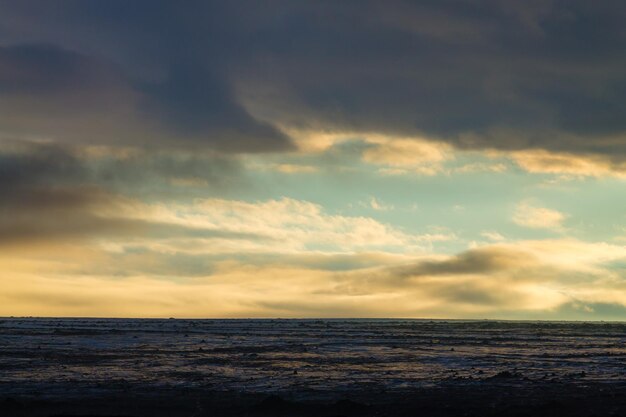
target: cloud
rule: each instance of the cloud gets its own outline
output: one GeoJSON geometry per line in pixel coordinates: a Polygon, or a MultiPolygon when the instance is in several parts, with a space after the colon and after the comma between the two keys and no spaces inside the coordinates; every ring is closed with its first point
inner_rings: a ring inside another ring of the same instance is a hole
{"type": "Polygon", "coordinates": [[[93,186],[118,191],[131,191],[135,196],[140,190],[144,193],[157,190],[162,198],[172,193],[171,185],[181,181],[189,185],[190,178],[196,183],[206,183],[205,190],[230,188],[236,186],[245,187],[239,160],[211,152],[189,151],[164,148],[151,149],[139,147],[99,146],[70,146],[51,141],[17,140],[0,140],[0,186],[6,194],[21,187],[54,187],[93,186]]]}
{"type": "Polygon", "coordinates": [[[232,100],[223,81],[211,79],[211,74],[204,72],[191,63],[181,64],[182,68],[173,68],[165,80],[138,82],[107,57],[96,58],[91,55],[48,44],[36,43],[0,47],[0,90],[3,94],[0,111],[3,134],[15,137],[52,139],[62,143],[118,145],[154,145],[189,148],[197,147],[217,149],[227,152],[252,152],[290,149],[291,145],[287,137],[267,124],[255,120],[232,100]]]}
{"type": "Polygon", "coordinates": [[[30,187],[15,189],[16,194],[0,204],[0,208],[3,212],[0,216],[0,246],[27,246],[33,244],[55,244],[64,240],[76,240],[88,242],[100,240],[139,239],[157,242],[163,239],[201,239],[256,240],[272,239],[249,233],[223,230],[213,227],[188,227],[180,224],[126,217],[122,209],[128,205],[127,199],[95,187],[49,187],[43,188],[30,187]]]}
{"type": "Polygon", "coordinates": [[[593,156],[588,155],[584,156],[561,152],[549,152],[541,150],[534,151],[524,151],[514,152],[510,154],[511,158],[522,168],[527,171],[533,173],[542,173],[597,177],[608,176],[614,176],[623,178],[626,174],[626,165],[621,162],[613,162],[611,157],[593,156]]]}
{"type": "Polygon", "coordinates": [[[319,168],[315,166],[310,165],[306,165],[283,163],[276,163],[264,164],[254,163],[249,165],[249,167],[256,170],[266,170],[278,172],[284,174],[309,174],[318,172],[319,168]]]}
{"type": "Polygon", "coordinates": [[[387,204],[379,200],[374,197],[371,197],[368,203],[366,204],[365,205],[376,211],[386,211],[393,210],[395,206],[387,204]]]}
{"type": "Polygon", "coordinates": [[[70,143],[99,143],[118,144],[132,142],[145,142],[147,138],[145,130],[156,130],[154,126],[140,114],[138,107],[142,98],[140,93],[134,90],[125,76],[111,64],[107,64],[81,54],[48,44],[28,44],[0,47],[0,87],[3,97],[0,107],[0,121],[2,125],[2,136],[47,139],[70,143]]]}
{"type": "Polygon", "coordinates": [[[390,135],[382,135],[376,132],[339,131],[333,132],[319,132],[306,130],[292,129],[282,127],[294,140],[302,157],[308,154],[323,154],[328,155],[339,154],[345,160],[357,156],[362,162],[382,167],[377,171],[384,175],[402,175],[411,174],[432,176],[444,171],[444,163],[454,159],[454,150],[450,145],[436,141],[430,141],[420,137],[406,137],[390,135]]]}
{"type": "Polygon", "coordinates": [[[422,164],[436,164],[451,158],[447,154],[451,149],[445,145],[412,139],[403,139],[388,137],[374,137],[368,136],[367,141],[370,145],[363,153],[363,160],[369,163],[403,167],[409,167],[418,166],[422,164]]]}
{"type": "MultiPolygon", "coordinates": [[[[474,217],[475,194],[453,193],[464,201],[449,201],[446,191],[466,186],[463,175],[476,172],[501,174],[515,164],[527,173],[622,178],[626,169],[624,8],[620,1],[537,1],[513,4],[505,0],[407,2],[293,2],[274,0],[269,4],[190,1],[183,5],[167,1],[47,2],[0,2],[0,268],[4,273],[0,310],[6,314],[290,316],[313,315],[444,317],[523,317],[525,313],[542,317],[579,312],[616,316],[625,304],[623,277],[624,247],[605,243],[563,239],[516,241],[514,233],[483,231],[466,251],[462,237],[485,228],[479,221],[467,230],[458,223],[474,217]],[[377,217],[393,219],[393,223],[331,210],[371,195],[386,195],[363,202],[377,217]],[[426,227],[439,208],[455,205],[449,223],[458,229],[433,230],[426,227]],[[373,175],[449,175],[454,178],[381,178],[373,175]],[[421,208],[417,217],[402,208],[412,203],[412,188],[421,208]],[[395,206],[397,216],[381,213],[395,206]],[[387,196],[402,189],[395,202],[387,196]],[[419,224],[431,233],[414,232],[419,224]]],[[[512,221],[521,227],[565,234],[568,214],[526,199],[513,208],[512,221]]],[[[506,175],[514,188],[530,181],[512,169],[506,175]]],[[[488,180],[483,186],[487,198],[502,182],[488,180]]],[[[602,233],[603,225],[584,226],[586,230],[602,233]]]]}
{"type": "MultiPolygon", "coordinates": [[[[227,159],[205,156],[171,153],[164,155],[136,149],[126,151],[113,148],[74,148],[48,142],[4,141],[0,143],[0,192],[3,197],[0,201],[0,244],[4,246],[11,245],[26,245],[30,243],[49,243],[69,239],[89,240],[120,237],[140,236],[145,239],[180,238],[256,238],[250,234],[223,233],[219,230],[203,228],[191,229],[184,226],[139,218],[129,219],[122,211],[132,200],[124,196],[124,191],[139,195],[138,188],[147,189],[153,186],[160,199],[165,197],[162,188],[168,189],[171,177],[185,173],[203,177],[206,190],[219,189],[226,180],[224,176],[231,181],[237,171],[227,159]]],[[[143,197],[151,197],[151,192],[143,191],[143,197]]]]}
{"type": "Polygon", "coordinates": [[[481,233],[481,236],[491,241],[498,242],[506,240],[506,238],[499,233],[495,231],[485,231],[481,233]]]}
{"type": "Polygon", "coordinates": [[[471,164],[466,164],[453,169],[452,171],[456,173],[463,173],[486,172],[499,173],[503,172],[507,170],[507,166],[501,163],[494,163],[490,164],[482,163],[469,163],[471,164]]]}
{"type": "Polygon", "coordinates": [[[533,206],[528,203],[522,202],[516,208],[512,220],[517,224],[524,227],[540,229],[562,230],[564,222],[568,216],[565,214],[556,210],[542,207],[537,207],[533,206]]]}
{"type": "Polygon", "coordinates": [[[148,150],[141,148],[95,147],[72,147],[56,143],[18,140],[1,142],[0,147],[0,190],[5,198],[0,201],[0,240],[3,245],[55,242],[63,240],[101,241],[116,249],[148,247],[170,252],[183,250],[201,252],[210,247],[219,252],[347,252],[384,249],[396,253],[429,250],[435,243],[456,238],[450,234],[430,234],[414,235],[367,217],[349,216],[327,213],[322,206],[311,202],[287,198],[250,202],[220,198],[210,198],[211,194],[225,194],[231,187],[245,187],[238,161],[212,153],[148,150]]]}
{"type": "MultiPolygon", "coordinates": [[[[396,2],[393,7],[377,7],[371,4],[357,9],[345,4],[332,10],[335,19],[301,28],[293,46],[272,52],[264,62],[268,67],[240,76],[239,89],[242,99],[251,112],[264,120],[329,129],[384,133],[390,136],[418,136],[442,140],[464,149],[542,149],[573,152],[582,155],[624,155],[624,126],[620,119],[624,79],[619,54],[622,34],[617,16],[624,16],[616,1],[591,8],[580,2],[540,2],[543,7],[510,7],[507,2],[494,1],[485,3],[469,3],[460,8],[449,2],[422,4],[396,2]],[[603,29],[591,37],[588,22],[593,18],[604,23],[603,29]],[[578,48],[582,41],[594,46],[578,48]]],[[[329,13],[328,7],[307,7],[310,15],[329,13]]],[[[287,16],[297,15],[297,8],[288,8],[287,16]]],[[[272,29],[277,35],[282,29],[281,22],[272,29]]],[[[288,27],[289,17],[285,17],[284,27],[288,27]]]]}
{"type": "Polygon", "coordinates": [[[33,248],[26,254],[15,249],[0,253],[0,269],[13,271],[3,282],[3,291],[0,295],[0,314],[26,314],[96,316],[278,317],[433,317],[568,318],[574,310],[588,318],[612,318],[626,306],[625,287],[619,273],[611,269],[611,262],[626,259],[626,250],[620,246],[569,240],[523,241],[507,244],[488,245],[454,255],[405,255],[393,256],[376,254],[342,255],[285,254],[278,258],[254,257],[217,259],[208,250],[210,261],[206,263],[205,257],[142,251],[119,253],[104,252],[80,245],[38,250],[33,248]],[[85,260],[104,269],[92,271],[84,267],[85,260]],[[164,280],[163,275],[177,279],[164,280]],[[112,275],[117,269],[122,275],[112,275]]]}
{"type": "MultiPolygon", "coordinates": [[[[289,132],[298,129],[326,132],[355,132],[401,138],[425,138],[464,149],[534,150],[570,154],[582,159],[609,159],[622,171],[625,151],[623,29],[624,10],[619,0],[592,4],[581,0],[566,2],[541,1],[515,6],[506,1],[468,2],[462,6],[450,1],[417,3],[398,0],[390,4],[343,2],[339,4],[295,3],[276,0],[269,9],[249,1],[242,5],[193,1],[183,6],[167,2],[109,2],[98,5],[67,1],[48,6],[35,2],[4,2],[0,5],[2,52],[3,126],[10,133],[86,141],[149,143],[156,141],[242,152],[292,149],[289,132]]],[[[404,164],[403,149],[410,144],[400,140],[371,149],[365,156],[375,163],[404,164]]]]}
{"type": "MultiPolygon", "coordinates": [[[[455,239],[453,235],[437,234],[427,234],[415,235],[404,232],[388,224],[382,223],[372,218],[359,216],[348,216],[328,213],[322,206],[311,202],[288,198],[274,199],[253,202],[212,198],[214,199],[197,199],[190,204],[163,203],[147,204],[137,202],[128,206],[123,211],[116,207],[116,213],[123,213],[126,217],[140,219],[147,221],[170,223],[192,228],[206,228],[267,237],[268,241],[263,242],[252,240],[247,242],[222,240],[219,248],[210,243],[199,241],[187,248],[182,247],[175,241],[171,242],[170,251],[181,250],[192,253],[201,253],[211,247],[211,252],[246,253],[303,253],[310,252],[333,253],[347,253],[382,250],[392,253],[401,253],[422,252],[429,249],[434,242],[455,239]]],[[[145,242],[149,246],[154,246],[149,242],[145,242]]]]}
{"type": "Polygon", "coordinates": [[[403,276],[412,277],[446,275],[487,274],[510,269],[517,267],[529,267],[536,263],[534,257],[524,251],[519,250],[515,251],[508,248],[495,246],[469,250],[458,255],[445,260],[431,261],[424,261],[414,266],[404,268],[398,271],[399,275],[403,276]]]}

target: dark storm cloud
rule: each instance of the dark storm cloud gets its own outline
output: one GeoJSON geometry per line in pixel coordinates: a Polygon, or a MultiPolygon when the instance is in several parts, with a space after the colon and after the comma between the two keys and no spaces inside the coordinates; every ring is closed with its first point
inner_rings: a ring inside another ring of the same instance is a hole
{"type": "Polygon", "coordinates": [[[170,238],[197,238],[260,239],[264,237],[246,233],[239,233],[206,228],[193,228],[175,224],[124,217],[123,213],[115,215],[116,208],[129,202],[120,192],[132,190],[134,195],[142,194],[138,188],[149,188],[150,184],[157,190],[159,181],[165,181],[178,175],[194,175],[206,181],[205,188],[221,187],[222,177],[236,176],[237,168],[224,158],[172,154],[166,155],[135,151],[132,157],[86,157],[74,149],[52,143],[31,143],[23,141],[5,141],[0,151],[0,244],[16,244],[35,241],[46,241],[71,238],[116,237],[163,239],[170,238]]]}
{"type": "MultiPolygon", "coordinates": [[[[623,27],[624,9],[620,2],[589,3],[585,2],[525,2],[513,7],[509,2],[438,1],[434,2],[388,2],[361,7],[345,2],[331,11],[318,7],[299,15],[304,20],[278,50],[270,52],[266,71],[247,72],[249,89],[261,85],[273,95],[264,97],[261,89],[256,96],[268,117],[321,127],[405,134],[420,134],[446,140],[463,147],[514,149],[546,148],[551,150],[624,155],[626,122],[623,118],[626,76],[625,35],[623,27]]],[[[278,40],[280,32],[288,30],[287,19],[270,29],[278,40]]]]}
{"type": "Polygon", "coordinates": [[[129,140],[140,143],[146,139],[141,130],[141,116],[133,109],[140,97],[132,89],[122,74],[111,66],[95,59],[51,45],[34,44],[0,47],[0,138],[19,136],[35,138],[53,139],[66,142],[119,144],[129,140]]]}
{"type": "Polygon", "coordinates": [[[127,192],[137,195],[147,196],[158,192],[163,198],[166,190],[171,188],[171,181],[179,179],[195,179],[203,183],[205,193],[230,187],[245,187],[241,174],[241,164],[234,158],[210,152],[193,152],[164,148],[151,149],[145,148],[120,149],[116,148],[85,148],[50,142],[35,142],[19,140],[0,140],[0,187],[5,193],[22,186],[43,188],[56,186],[69,187],[89,185],[103,187],[116,192],[127,192]]]}
{"type": "MultiPolygon", "coordinates": [[[[85,169],[80,161],[66,149],[54,144],[41,144],[18,141],[5,141],[0,148],[0,186],[5,193],[23,186],[39,185],[51,181],[67,181],[84,175],[85,169]]],[[[17,194],[11,197],[18,198],[17,194]]],[[[8,202],[11,199],[3,199],[8,202]]]]}
{"type": "Polygon", "coordinates": [[[27,2],[19,5],[8,3],[0,4],[3,15],[0,25],[6,46],[0,50],[0,92],[4,97],[4,117],[0,117],[4,132],[37,135],[62,140],[116,144],[174,143],[181,146],[207,146],[226,151],[247,152],[290,149],[291,145],[287,137],[268,124],[254,119],[235,100],[226,73],[226,60],[209,22],[203,19],[216,15],[200,3],[186,11],[172,4],[112,2],[106,5],[98,2],[49,4],[27,2]],[[15,21],[23,22],[23,26],[15,25],[15,21]]]}
{"type": "Polygon", "coordinates": [[[150,239],[155,242],[161,239],[237,239],[252,240],[269,239],[256,234],[227,231],[214,228],[192,227],[166,222],[125,217],[123,213],[116,215],[111,214],[120,202],[120,197],[96,187],[47,187],[22,185],[14,188],[2,187],[4,199],[0,204],[0,245],[12,245],[37,242],[56,242],[60,240],[74,239],[111,238],[150,239]],[[105,216],[100,213],[109,211],[105,216]]]}
{"type": "MultiPolygon", "coordinates": [[[[55,130],[59,138],[75,129],[88,140],[88,127],[105,126],[93,131],[101,141],[121,139],[137,141],[168,140],[210,146],[229,151],[286,150],[291,144],[272,124],[381,133],[418,134],[472,148],[526,149],[535,148],[610,156],[619,160],[626,156],[626,31],[623,24],[626,14],[622,1],[546,0],[519,2],[500,0],[290,2],[277,0],[268,2],[203,2],[122,1],[0,2],[0,41],[5,45],[0,72],[1,91],[7,104],[49,96],[55,88],[66,111],[59,111],[56,119],[34,125],[32,134],[46,135],[55,130]],[[94,101],[108,104],[73,120],[72,110],[94,101]],[[22,75],[9,71],[17,65],[31,75],[22,75]],[[74,90],[87,93],[70,98],[63,95],[74,90]]],[[[24,123],[0,119],[11,130],[26,132],[31,118],[36,120],[57,102],[56,98],[31,111],[27,105],[14,112],[24,123]]]]}

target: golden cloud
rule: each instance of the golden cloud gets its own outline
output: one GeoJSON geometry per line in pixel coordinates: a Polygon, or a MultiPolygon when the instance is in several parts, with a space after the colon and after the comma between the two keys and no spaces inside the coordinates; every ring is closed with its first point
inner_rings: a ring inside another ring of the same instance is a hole
{"type": "Polygon", "coordinates": [[[525,202],[521,202],[516,208],[512,220],[517,224],[524,227],[539,229],[563,230],[563,223],[566,219],[567,215],[559,211],[542,207],[537,207],[525,202]]]}
{"type": "Polygon", "coordinates": [[[204,275],[161,279],[150,273],[155,257],[149,252],[135,253],[130,268],[125,257],[77,246],[49,254],[42,250],[37,253],[14,251],[0,255],[0,267],[7,272],[3,280],[3,291],[0,295],[0,315],[24,314],[89,316],[268,317],[501,317],[522,312],[548,315],[571,302],[588,303],[609,302],[626,306],[625,285],[607,266],[610,262],[626,259],[626,248],[599,243],[590,243],[573,240],[525,241],[508,244],[488,245],[455,255],[437,255],[386,257],[363,255],[370,260],[350,261],[358,268],[341,271],[315,267],[316,262],[305,265],[300,258],[297,262],[253,263],[233,257],[214,262],[204,275]],[[112,266],[133,272],[127,276],[99,275],[89,271],[99,269],[99,264],[105,271],[112,266]],[[367,266],[371,261],[383,262],[382,266],[367,266]]]}
{"type": "Polygon", "coordinates": [[[509,155],[522,169],[532,173],[542,173],[581,176],[591,176],[595,177],[612,176],[626,178],[626,164],[612,162],[608,156],[596,155],[581,155],[562,152],[552,152],[544,150],[527,150],[523,151],[510,152],[509,155]]]}

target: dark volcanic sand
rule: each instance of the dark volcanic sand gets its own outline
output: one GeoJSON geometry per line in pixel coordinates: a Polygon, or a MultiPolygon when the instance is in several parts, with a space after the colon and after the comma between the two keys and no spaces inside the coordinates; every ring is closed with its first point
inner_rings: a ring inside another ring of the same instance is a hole
{"type": "Polygon", "coordinates": [[[597,416],[626,415],[626,323],[576,323],[394,320],[116,320],[76,319],[0,319],[0,416],[382,416],[411,415],[434,416],[541,416],[556,415],[597,416]]]}

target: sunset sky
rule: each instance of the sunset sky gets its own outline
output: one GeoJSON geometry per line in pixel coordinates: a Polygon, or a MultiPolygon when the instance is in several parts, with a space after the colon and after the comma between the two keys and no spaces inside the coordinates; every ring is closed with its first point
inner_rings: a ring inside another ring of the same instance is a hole
{"type": "Polygon", "coordinates": [[[390,317],[626,320],[626,8],[623,1],[556,0],[290,1],[0,1],[0,315],[143,317],[390,317]]]}

